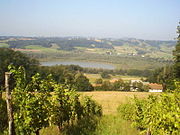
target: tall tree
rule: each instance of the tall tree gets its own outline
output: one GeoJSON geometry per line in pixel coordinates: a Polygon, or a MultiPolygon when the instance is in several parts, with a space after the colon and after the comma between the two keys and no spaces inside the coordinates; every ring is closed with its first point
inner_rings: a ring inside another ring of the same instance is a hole
{"type": "Polygon", "coordinates": [[[167,66],[160,68],[157,69],[152,72],[152,75],[147,78],[148,81],[152,83],[159,83],[163,85],[163,88],[164,90],[169,89],[173,89],[174,85],[174,82],[173,82],[175,74],[174,76],[174,70],[173,66],[168,66],[167,64],[167,66]]]}
{"type": "Polygon", "coordinates": [[[24,54],[20,52],[16,51],[14,51],[11,49],[4,48],[0,48],[0,86],[3,86],[4,84],[4,73],[8,71],[8,65],[12,64],[16,67],[22,66],[26,69],[28,77],[31,78],[29,77],[36,73],[37,71],[37,67],[39,64],[38,60],[32,59],[28,57],[24,54]]]}
{"type": "Polygon", "coordinates": [[[93,87],[89,81],[89,79],[81,73],[80,72],[75,75],[75,80],[74,78],[75,82],[74,86],[76,90],[81,91],[92,91],[93,89],[93,87]]]}
{"type": "MultiPolygon", "coordinates": [[[[180,26],[177,27],[177,32],[178,34],[176,47],[174,52],[175,60],[174,68],[175,70],[175,75],[177,79],[180,79],[180,26]]],[[[180,22],[179,23],[180,25],[180,22]]]]}

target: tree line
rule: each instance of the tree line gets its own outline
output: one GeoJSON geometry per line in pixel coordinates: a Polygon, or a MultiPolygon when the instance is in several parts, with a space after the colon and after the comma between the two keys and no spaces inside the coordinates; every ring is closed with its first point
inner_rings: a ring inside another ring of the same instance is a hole
{"type": "Polygon", "coordinates": [[[149,90],[149,86],[147,85],[145,85],[141,82],[133,82],[133,83],[130,81],[127,82],[122,80],[122,79],[115,80],[114,82],[107,81],[106,79],[104,82],[102,78],[98,78],[100,79],[96,79],[95,82],[94,86],[94,90],[99,91],[127,91],[125,92],[131,91],[146,92],[150,91],[149,90]]]}
{"type": "Polygon", "coordinates": [[[147,79],[148,81],[153,82],[160,83],[162,84],[164,89],[166,90],[167,89],[175,89],[174,80],[180,80],[180,26],[178,26],[177,29],[178,36],[177,39],[177,43],[175,47],[175,50],[173,52],[174,60],[174,64],[172,65],[168,65],[161,68],[159,68],[155,69],[152,73],[147,79]]]}
{"type": "MultiPolygon", "coordinates": [[[[0,48],[0,82],[1,90],[3,90],[4,82],[4,73],[8,71],[8,65],[14,65],[17,69],[17,67],[22,66],[26,69],[27,77],[27,81],[30,80],[31,76],[38,72],[44,78],[50,74],[51,74],[53,78],[57,83],[70,85],[72,87],[70,88],[75,88],[79,91],[92,91],[93,89],[92,85],[90,84],[89,79],[85,77],[81,71],[80,69],[75,66],[62,66],[64,65],[58,66],[46,67],[40,66],[39,62],[36,60],[26,56],[26,55],[20,52],[11,50],[12,49],[0,48]]],[[[10,80],[11,86],[12,89],[14,85],[14,80],[12,79],[10,80]]]]}

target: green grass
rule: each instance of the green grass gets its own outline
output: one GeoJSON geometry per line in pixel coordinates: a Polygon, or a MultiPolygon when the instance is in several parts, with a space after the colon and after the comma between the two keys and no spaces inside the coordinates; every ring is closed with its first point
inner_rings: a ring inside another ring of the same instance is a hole
{"type": "Polygon", "coordinates": [[[100,74],[91,74],[85,73],[87,74],[84,74],[89,80],[91,83],[95,83],[96,79],[97,79],[101,78],[100,74]]]}
{"type": "Polygon", "coordinates": [[[10,46],[6,43],[0,43],[0,48],[8,48],[10,46]]]}
{"type": "Polygon", "coordinates": [[[118,77],[124,80],[125,81],[135,80],[139,80],[143,77],[133,76],[116,76],[114,77],[118,77]]]}
{"type": "Polygon", "coordinates": [[[46,48],[40,45],[29,45],[24,48],[29,49],[38,49],[40,50],[45,49],[49,49],[47,48],[46,48]]]}
{"type": "Polygon", "coordinates": [[[47,128],[45,128],[40,131],[40,135],[138,135],[139,133],[139,131],[135,128],[132,127],[130,122],[123,120],[119,114],[114,115],[110,114],[111,115],[105,115],[100,118],[98,123],[88,123],[88,121],[84,121],[78,125],[74,127],[70,127],[69,129],[65,129],[65,132],[63,133],[59,133],[57,128],[56,126],[52,126],[47,128]],[[93,124],[97,124],[95,129],[93,124]]]}
{"type": "Polygon", "coordinates": [[[132,98],[135,96],[138,98],[146,98],[151,94],[160,94],[158,93],[141,92],[126,92],[110,91],[94,91],[92,92],[78,92],[83,96],[89,96],[96,101],[101,105],[102,105],[103,113],[104,115],[115,114],[113,115],[117,114],[117,109],[119,105],[127,102],[132,98]]]}
{"type": "Polygon", "coordinates": [[[29,45],[24,48],[27,49],[32,49],[41,51],[39,52],[35,52],[41,54],[42,53],[46,53],[44,54],[49,55],[50,58],[51,56],[51,55],[55,53],[56,54],[62,54],[60,53],[64,54],[62,53],[67,53],[67,52],[63,50],[57,50],[58,48],[56,47],[58,46],[54,44],[51,48],[47,48],[40,45],[29,45]]]}
{"type": "Polygon", "coordinates": [[[40,131],[40,135],[61,135],[59,132],[57,127],[55,126],[51,126],[46,128],[45,128],[41,130],[40,131]]]}
{"type": "Polygon", "coordinates": [[[131,123],[122,119],[120,115],[116,114],[118,115],[107,115],[103,116],[98,125],[96,130],[94,134],[97,135],[138,135],[139,133],[139,131],[131,126],[131,123]]]}
{"type": "Polygon", "coordinates": [[[57,49],[51,48],[47,48],[40,45],[29,45],[24,48],[28,49],[32,49],[39,50],[45,52],[50,52],[48,53],[52,52],[57,51],[57,49]]]}
{"type": "MultiPolygon", "coordinates": [[[[109,81],[115,79],[121,79],[125,81],[135,80],[139,80],[143,77],[133,76],[127,76],[117,75],[113,76],[113,74],[110,79],[103,79],[104,81],[107,80],[109,81]]],[[[91,83],[95,83],[96,79],[97,79],[101,78],[100,74],[91,74],[85,73],[84,75],[89,79],[91,83]]]]}

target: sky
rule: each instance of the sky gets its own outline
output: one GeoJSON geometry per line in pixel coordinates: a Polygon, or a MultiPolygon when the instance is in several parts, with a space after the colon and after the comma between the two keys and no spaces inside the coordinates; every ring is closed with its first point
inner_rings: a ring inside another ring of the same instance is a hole
{"type": "Polygon", "coordinates": [[[58,37],[75,36],[91,37],[108,38],[123,38],[125,37],[142,39],[159,40],[174,40],[177,36],[176,30],[178,23],[180,20],[180,0],[0,0],[0,36],[47,36],[49,37],[54,36],[58,37]]]}

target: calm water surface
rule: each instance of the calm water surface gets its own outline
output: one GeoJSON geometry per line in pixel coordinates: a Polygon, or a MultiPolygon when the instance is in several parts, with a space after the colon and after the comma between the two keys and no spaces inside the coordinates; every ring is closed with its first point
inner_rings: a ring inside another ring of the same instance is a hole
{"type": "Polygon", "coordinates": [[[73,65],[71,64],[76,65],[78,65],[82,67],[92,68],[96,68],[111,69],[115,69],[115,66],[111,65],[112,64],[101,63],[93,62],[89,62],[75,61],[50,61],[48,62],[41,62],[41,65],[46,66],[62,65],[73,65]]]}

